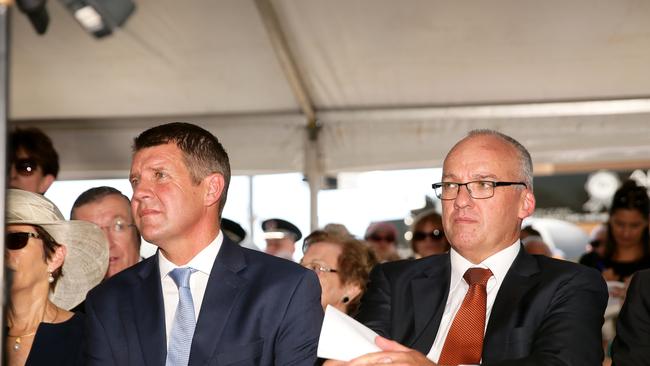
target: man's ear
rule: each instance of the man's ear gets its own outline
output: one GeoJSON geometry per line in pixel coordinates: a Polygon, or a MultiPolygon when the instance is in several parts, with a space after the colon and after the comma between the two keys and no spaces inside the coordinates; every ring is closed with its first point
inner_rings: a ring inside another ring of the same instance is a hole
{"type": "Polygon", "coordinates": [[[521,203],[519,211],[519,218],[522,220],[527,217],[532,216],[535,210],[536,202],[534,194],[528,189],[526,189],[521,200],[521,203]]]}
{"type": "Polygon", "coordinates": [[[210,206],[216,204],[218,204],[221,198],[224,193],[225,187],[225,180],[222,174],[218,173],[213,173],[204,178],[204,182],[206,185],[207,191],[206,189],[205,202],[206,206],[210,206]]]}
{"type": "Polygon", "coordinates": [[[46,174],[41,180],[38,187],[39,191],[39,193],[44,194],[49,188],[52,184],[54,182],[55,178],[52,174],[46,174]]]}

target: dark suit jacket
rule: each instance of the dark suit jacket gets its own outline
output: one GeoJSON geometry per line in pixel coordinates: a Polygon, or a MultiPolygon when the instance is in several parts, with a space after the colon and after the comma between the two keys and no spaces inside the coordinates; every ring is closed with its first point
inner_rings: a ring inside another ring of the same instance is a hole
{"type": "MultiPolygon", "coordinates": [[[[315,273],[288,261],[240,247],[225,238],[211,271],[192,342],[189,365],[313,365],[316,359],[317,344],[323,315],[320,299],[321,289],[315,273]]],[[[163,366],[166,358],[166,341],[164,311],[158,261],[155,255],[120,273],[91,291],[86,300],[86,329],[88,340],[86,354],[88,365],[134,365],[163,366]]]]}
{"type": "Polygon", "coordinates": [[[627,292],[626,299],[618,318],[617,325],[617,334],[612,347],[612,351],[613,365],[620,366],[637,366],[650,365],[650,270],[644,270],[636,273],[633,277],[627,292]]]}
{"type": "MultiPolygon", "coordinates": [[[[593,269],[573,263],[527,254],[522,248],[508,272],[496,297],[486,331],[482,356],[483,365],[591,365],[601,365],[603,354],[601,340],[601,328],[608,295],[606,286],[600,274],[593,269]]],[[[421,352],[426,355],[434,342],[448,297],[451,269],[449,253],[412,261],[393,262],[377,266],[372,272],[369,288],[363,298],[358,319],[380,334],[421,352]]]]}

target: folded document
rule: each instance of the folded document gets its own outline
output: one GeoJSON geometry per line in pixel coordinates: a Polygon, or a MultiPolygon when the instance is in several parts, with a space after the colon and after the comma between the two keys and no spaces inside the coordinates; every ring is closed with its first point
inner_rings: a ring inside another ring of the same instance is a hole
{"type": "Polygon", "coordinates": [[[369,353],[382,351],[375,343],[376,333],[356,320],[333,307],[328,305],[326,309],[323,323],[320,335],[317,354],[321,358],[345,361],[349,361],[355,358],[369,353]]]}

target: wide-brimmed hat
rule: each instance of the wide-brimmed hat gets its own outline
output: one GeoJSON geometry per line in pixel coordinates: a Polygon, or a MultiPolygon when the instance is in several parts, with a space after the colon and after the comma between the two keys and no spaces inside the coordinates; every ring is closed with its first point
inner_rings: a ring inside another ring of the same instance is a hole
{"type": "Polygon", "coordinates": [[[59,307],[68,310],[73,308],[84,300],[88,291],[102,281],[108,266],[108,246],[106,237],[101,229],[90,222],[75,220],[66,221],[56,205],[42,195],[17,189],[8,189],[6,220],[7,224],[38,225],[50,234],[56,242],[66,246],[67,252],[62,268],[62,275],[57,282],[54,292],[50,293],[50,300],[59,307]]]}

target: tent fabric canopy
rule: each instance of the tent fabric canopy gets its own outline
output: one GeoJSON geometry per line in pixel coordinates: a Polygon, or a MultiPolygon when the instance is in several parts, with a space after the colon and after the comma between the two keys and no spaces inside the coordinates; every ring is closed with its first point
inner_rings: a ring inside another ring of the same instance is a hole
{"type": "Polygon", "coordinates": [[[192,1],[137,0],[137,10],[121,30],[108,38],[97,41],[83,31],[58,1],[48,1],[51,25],[45,36],[37,36],[24,16],[13,11],[10,70],[10,119],[13,126],[39,126],[52,137],[62,159],[61,179],[126,177],[133,137],[146,128],[164,122],[181,120],[200,124],[219,136],[230,153],[234,174],[252,174],[310,170],[305,165],[316,164],[323,174],[345,171],[439,166],[447,150],[471,128],[495,128],[516,137],[530,149],[538,171],[619,165],[650,168],[650,3],[636,0],[604,1],[532,1],[498,0],[489,2],[426,0],[389,1],[385,0],[196,0],[192,1]],[[307,160],[308,122],[274,45],[259,4],[268,4],[274,10],[287,47],[316,116],[319,128],[317,162],[307,160]]]}

